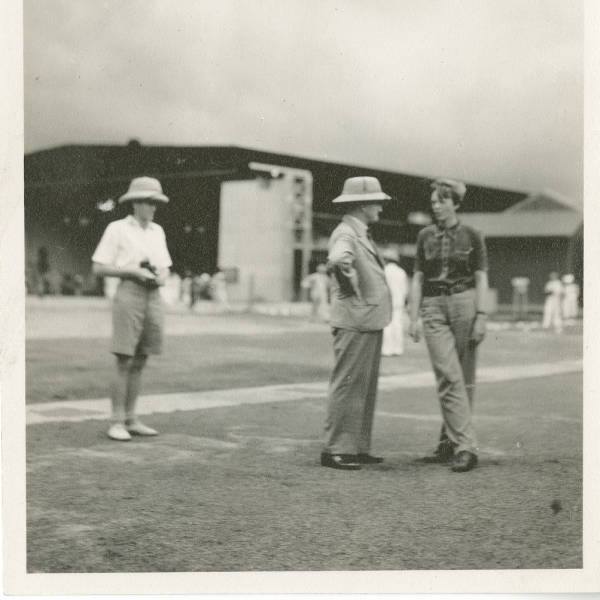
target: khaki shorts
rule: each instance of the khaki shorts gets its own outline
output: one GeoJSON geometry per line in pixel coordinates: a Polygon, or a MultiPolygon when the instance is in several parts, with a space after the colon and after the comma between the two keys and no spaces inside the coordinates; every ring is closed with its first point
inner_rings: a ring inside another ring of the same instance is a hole
{"type": "Polygon", "coordinates": [[[113,300],[113,310],[112,314],[113,326],[113,334],[111,348],[111,352],[127,356],[157,354],[161,354],[163,336],[164,316],[161,296],[158,289],[149,290],[133,281],[123,280],[119,284],[113,300]]]}

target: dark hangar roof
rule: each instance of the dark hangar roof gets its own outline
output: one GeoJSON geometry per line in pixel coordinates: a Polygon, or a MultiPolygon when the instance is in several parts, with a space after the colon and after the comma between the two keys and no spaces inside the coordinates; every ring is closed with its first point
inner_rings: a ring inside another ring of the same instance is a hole
{"type": "MultiPolygon", "coordinates": [[[[413,211],[426,211],[428,207],[430,177],[414,175],[263,151],[235,146],[161,146],[143,145],[134,140],[125,145],[67,145],[25,154],[25,189],[85,185],[106,182],[121,182],[125,190],[130,178],[144,174],[158,177],[168,189],[168,179],[195,178],[215,178],[220,181],[253,177],[247,166],[251,161],[309,170],[313,175],[314,210],[331,212],[330,200],[339,194],[344,180],[348,177],[359,175],[371,175],[379,178],[385,191],[401,202],[391,211],[401,216],[413,211]]],[[[490,212],[502,211],[525,198],[525,193],[475,185],[467,182],[468,191],[461,211],[490,212]]]]}

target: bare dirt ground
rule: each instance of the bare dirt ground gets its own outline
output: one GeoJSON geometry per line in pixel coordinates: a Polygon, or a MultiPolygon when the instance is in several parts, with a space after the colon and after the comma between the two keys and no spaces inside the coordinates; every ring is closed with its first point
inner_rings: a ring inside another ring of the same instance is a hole
{"type": "MultiPolygon", "coordinates": [[[[573,568],[582,565],[582,389],[581,372],[479,385],[475,421],[480,443],[480,467],[468,474],[454,474],[445,466],[419,464],[417,459],[432,450],[441,420],[433,388],[381,392],[375,421],[374,451],[385,456],[385,463],[356,472],[340,472],[318,466],[325,398],[149,415],[145,420],[161,431],[160,437],[119,444],[105,438],[103,421],[32,425],[27,428],[27,465],[28,571],[33,572],[452,569],[573,568]]],[[[228,388],[281,382],[325,380],[331,363],[329,334],[325,326],[305,326],[301,320],[235,316],[261,332],[249,335],[229,331],[221,317],[197,317],[212,323],[210,332],[168,336],[166,355],[154,360],[145,391],[228,388]]],[[[112,363],[103,337],[76,337],[28,340],[28,400],[104,397],[112,363]]],[[[502,331],[490,334],[482,350],[481,365],[522,365],[581,357],[581,332],[575,329],[559,338],[543,332],[502,331]]],[[[385,373],[417,372],[429,367],[422,344],[408,345],[405,357],[383,361],[385,373]]]]}

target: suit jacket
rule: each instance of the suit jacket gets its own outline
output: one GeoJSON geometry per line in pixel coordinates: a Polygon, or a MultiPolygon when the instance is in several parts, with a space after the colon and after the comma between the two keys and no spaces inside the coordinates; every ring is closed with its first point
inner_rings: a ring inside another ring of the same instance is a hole
{"type": "Polygon", "coordinates": [[[383,262],[376,249],[362,232],[352,218],[345,216],[330,237],[329,244],[328,266],[333,275],[332,279],[330,323],[332,327],[360,331],[375,331],[383,329],[391,320],[392,311],[391,304],[391,295],[386,281],[383,262]]]}

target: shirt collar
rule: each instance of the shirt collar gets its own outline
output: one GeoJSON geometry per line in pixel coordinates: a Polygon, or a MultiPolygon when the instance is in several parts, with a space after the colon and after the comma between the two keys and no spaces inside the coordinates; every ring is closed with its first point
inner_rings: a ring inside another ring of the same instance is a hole
{"type": "Polygon", "coordinates": [[[130,214],[125,219],[128,224],[142,230],[154,229],[155,225],[155,223],[151,221],[146,229],[142,228],[141,224],[139,222],[134,216],[130,214]]]}
{"type": "Polygon", "coordinates": [[[440,225],[436,223],[435,228],[436,226],[436,235],[438,236],[442,236],[445,232],[449,235],[454,236],[461,222],[457,219],[456,223],[450,227],[440,227],[440,225]]]}
{"type": "Polygon", "coordinates": [[[350,222],[348,223],[353,226],[361,236],[367,237],[368,227],[367,225],[357,218],[351,215],[345,215],[344,219],[350,222]]]}

